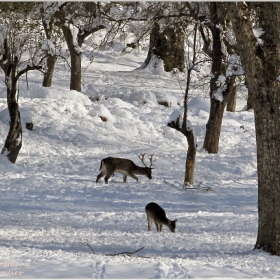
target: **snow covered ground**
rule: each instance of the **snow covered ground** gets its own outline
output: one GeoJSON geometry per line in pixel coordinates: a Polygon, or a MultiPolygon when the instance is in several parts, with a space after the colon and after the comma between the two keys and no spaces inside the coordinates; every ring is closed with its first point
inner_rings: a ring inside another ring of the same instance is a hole
{"type": "MultiPolygon", "coordinates": [[[[20,107],[24,129],[23,144],[16,165],[11,164],[4,158],[0,156],[0,251],[0,277],[5,278],[222,278],[280,278],[279,258],[253,249],[257,234],[257,188],[256,153],[253,112],[241,111],[246,103],[242,94],[238,97],[236,113],[225,112],[218,155],[208,155],[202,148],[209,108],[209,98],[200,90],[193,91],[189,106],[189,118],[194,127],[198,143],[194,189],[182,189],[187,148],[187,142],[183,135],[166,126],[172,111],[181,109],[183,96],[176,78],[159,70],[136,70],[145,59],[146,52],[136,51],[121,57],[104,52],[96,56],[92,64],[84,56],[83,65],[87,70],[83,76],[83,94],[69,90],[69,72],[64,64],[58,63],[52,88],[41,88],[42,76],[36,72],[28,73],[28,88],[24,78],[20,84],[20,107]],[[128,158],[141,165],[138,154],[154,154],[153,180],[139,175],[139,183],[129,177],[127,183],[123,183],[121,174],[115,174],[106,186],[103,179],[96,185],[95,180],[98,173],[101,159],[112,156],[128,158]],[[179,218],[175,235],[165,226],[161,234],[147,231],[145,205],[151,201],[158,202],[166,211],[169,219],[179,218]],[[25,122],[34,121],[34,131],[25,130],[25,122]],[[122,254],[111,256],[106,255],[141,250],[129,256],[122,254]],[[172,107],[160,106],[157,101],[168,101],[172,107]],[[107,122],[101,121],[100,116],[107,117],[107,122]],[[248,132],[239,129],[242,124],[248,132]]],[[[0,146],[3,147],[8,130],[5,87],[0,83],[0,146]]]]}

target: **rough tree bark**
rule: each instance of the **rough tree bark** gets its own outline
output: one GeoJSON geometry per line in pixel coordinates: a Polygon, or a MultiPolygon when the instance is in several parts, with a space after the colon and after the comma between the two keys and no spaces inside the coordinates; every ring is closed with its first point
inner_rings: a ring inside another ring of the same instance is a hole
{"type": "Polygon", "coordinates": [[[44,76],[42,84],[43,87],[51,87],[52,85],[52,80],[54,72],[55,66],[57,60],[57,56],[49,54],[47,58],[46,64],[47,68],[45,74],[44,72],[44,76]]]}
{"type": "Polygon", "coordinates": [[[253,105],[253,95],[249,90],[248,88],[247,106],[247,110],[249,110],[254,108],[253,105]]]}
{"type": "Polygon", "coordinates": [[[236,112],[236,103],[237,93],[237,89],[236,85],[233,85],[232,89],[231,87],[232,92],[230,93],[229,94],[229,99],[227,105],[226,110],[230,112],[236,112]]]}
{"type": "MultiPolygon", "coordinates": [[[[46,51],[47,59],[46,63],[47,68],[45,74],[44,72],[44,76],[42,86],[45,87],[51,87],[52,85],[52,80],[55,66],[57,59],[57,55],[52,51],[54,50],[48,50],[46,51]]],[[[47,40],[49,40],[51,41],[53,31],[54,21],[54,17],[51,17],[51,19],[47,18],[46,20],[45,16],[45,12],[42,8],[41,12],[42,16],[42,23],[46,36],[47,40]]]]}
{"type": "Polygon", "coordinates": [[[188,148],[186,160],[185,169],[184,184],[187,185],[193,185],[194,181],[195,159],[196,161],[196,142],[195,142],[193,130],[189,127],[186,132],[186,136],[188,143],[188,148]]]}
{"type": "Polygon", "coordinates": [[[8,134],[5,141],[4,146],[1,152],[2,154],[6,154],[8,159],[11,163],[15,163],[17,159],[20,150],[22,146],[22,128],[21,119],[18,102],[18,97],[17,86],[20,76],[27,72],[31,70],[38,70],[42,68],[41,66],[31,66],[33,67],[28,66],[20,72],[17,72],[18,63],[18,59],[16,56],[13,60],[8,60],[5,64],[1,64],[1,68],[4,70],[5,76],[5,81],[7,89],[7,102],[10,119],[10,125],[8,134]]]}
{"type": "MultiPolygon", "coordinates": [[[[203,148],[210,153],[218,153],[219,143],[224,110],[227,103],[228,103],[229,99],[233,93],[233,89],[235,80],[235,76],[227,77],[226,78],[225,86],[223,90],[219,84],[219,77],[224,74],[223,71],[225,72],[225,65],[223,65],[223,56],[221,40],[221,31],[219,25],[221,20],[218,15],[218,4],[215,2],[210,2],[209,7],[210,7],[211,21],[210,29],[212,34],[212,43],[213,45],[211,53],[209,53],[212,59],[212,65],[211,70],[212,76],[210,82],[210,112],[208,121],[206,125],[206,132],[204,140],[203,148]],[[216,94],[221,91],[218,95],[216,94]]],[[[206,40],[205,42],[207,46],[210,42],[206,40]]],[[[202,36],[203,38],[206,36],[202,36]]]]}
{"type": "Polygon", "coordinates": [[[238,51],[244,69],[249,91],[253,94],[256,133],[257,155],[258,183],[258,212],[259,216],[258,229],[258,234],[255,248],[264,250],[272,254],[280,256],[280,141],[280,83],[279,79],[280,75],[280,3],[276,2],[266,2],[252,3],[258,12],[259,20],[259,27],[262,28],[263,33],[257,40],[252,31],[252,24],[250,21],[250,10],[245,2],[234,3],[226,4],[231,18],[237,42],[238,51]]]}
{"type": "Polygon", "coordinates": [[[180,28],[172,27],[167,27],[161,31],[158,23],[155,23],[150,35],[150,44],[148,54],[143,67],[145,68],[149,63],[152,57],[155,56],[160,59],[164,62],[164,71],[169,72],[175,68],[182,72],[185,68],[185,57],[184,38],[184,34],[180,28]]]}
{"type": "Polygon", "coordinates": [[[75,46],[74,43],[76,40],[76,38],[74,39],[69,25],[63,24],[61,26],[70,54],[71,64],[71,69],[70,86],[70,90],[75,90],[80,92],[81,90],[81,62],[82,54],[80,50],[79,49],[82,45],[83,41],[79,40],[78,45],[79,46],[75,46]]]}
{"type": "Polygon", "coordinates": [[[3,154],[7,153],[7,156],[10,162],[15,163],[22,145],[22,129],[21,120],[18,102],[17,93],[17,79],[16,74],[17,62],[17,57],[15,57],[14,62],[6,63],[3,68],[5,75],[5,81],[7,89],[7,101],[8,109],[10,117],[10,125],[8,134],[5,141],[4,146],[1,153],[3,154]]]}
{"type": "MultiPolygon", "coordinates": [[[[74,25],[75,19],[73,23],[69,19],[69,14],[71,14],[71,6],[76,4],[79,2],[73,3],[75,2],[64,2],[59,8],[59,12],[56,14],[59,18],[59,22],[54,23],[61,28],[70,53],[71,65],[70,90],[81,91],[81,81],[82,75],[81,71],[82,69],[81,65],[82,53],[81,49],[82,45],[87,37],[92,34],[100,30],[105,29],[105,26],[101,24],[91,27],[89,26],[85,27],[76,27],[78,31],[72,33],[71,29],[74,25]],[[67,11],[68,7],[70,10],[67,11]]],[[[81,2],[81,8],[92,9],[92,20],[94,20],[94,13],[95,15],[94,9],[96,8],[96,4],[93,3],[81,2]]],[[[79,23],[80,19],[75,21],[79,23]]]]}
{"type": "Polygon", "coordinates": [[[2,154],[6,154],[10,162],[15,163],[17,159],[20,150],[22,146],[22,129],[21,120],[18,102],[18,97],[17,86],[20,76],[31,70],[41,69],[41,66],[28,66],[22,70],[18,72],[18,66],[19,62],[18,57],[13,55],[10,50],[7,39],[5,39],[3,46],[4,54],[0,62],[0,66],[4,73],[5,77],[5,82],[7,90],[7,101],[8,109],[10,117],[10,125],[8,134],[5,141],[4,146],[1,152],[2,154]]]}
{"type": "MultiPolygon", "coordinates": [[[[52,80],[56,62],[57,60],[57,55],[54,53],[52,53],[52,50],[47,50],[46,69],[46,73],[45,71],[44,76],[42,84],[43,87],[51,87],[52,85],[52,80]]],[[[42,10],[42,23],[46,36],[47,40],[51,40],[51,35],[53,31],[53,16],[50,21],[49,18],[47,21],[44,17],[45,10],[42,10]]]]}

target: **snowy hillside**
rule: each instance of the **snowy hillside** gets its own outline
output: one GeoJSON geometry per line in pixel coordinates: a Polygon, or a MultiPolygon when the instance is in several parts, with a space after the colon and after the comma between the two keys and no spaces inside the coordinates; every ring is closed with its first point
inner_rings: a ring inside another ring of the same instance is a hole
{"type": "MultiPolygon", "coordinates": [[[[253,112],[241,111],[246,102],[241,94],[237,100],[238,112],[234,113],[225,112],[218,155],[210,155],[204,152],[202,147],[209,110],[209,101],[200,90],[193,91],[189,106],[189,118],[194,127],[198,143],[194,189],[182,189],[187,148],[187,142],[183,135],[166,126],[172,111],[182,109],[182,94],[176,77],[153,69],[136,70],[145,59],[146,52],[134,52],[121,57],[113,56],[105,52],[97,56],[91,65],[85,56],[82,66],[88,68],[83,77],[83,94],[69,90],[69,70],[62,64],[58,64],[52,88],[41,88],[42,76],[36,72],[28,73],[28,88],[24,78],[20,84],[20,107],[23,125],[32,119],[34,125],[34,131],[24,129],[23,144],[16,165],[11,164],[1,156],[0,211],[0,277],[7,278],[209,278],[217,277],[246,278],[280,278],[279,258],[253,250],[257,234],[257,194],[256,149],[254,136],[254,121],[253,112]],[[112,156],[128,158],[141,165],[138,155],[144,153],[148,156],[154,153],[154,167],[152,180],[139,175],[139,183],[129,177],[127,183],[123,183],[121,174],[115,174],[106,186],[103,179],[96,184],[101,159],[112,156]],[[169,219],[178,218],[176,233],[172,233],[165,226],[162,233],[148,232],[144,206],[151,201],[158,202],[166,211],[169,219]],[[129,256],[122,254],[111,256],[106,255],[141,250],[129,256]],[[168,101],[172,107],[159,106],[158,101],[168,101]],[[243,124],[248,133],[239,128],[243,124]],[[108,120],[102,121],[100,116],[108,120]]],[[[0,83],[0,144],[2,148],[8,131],[9,119],[7,115],[5,87],[0,83]]]]}

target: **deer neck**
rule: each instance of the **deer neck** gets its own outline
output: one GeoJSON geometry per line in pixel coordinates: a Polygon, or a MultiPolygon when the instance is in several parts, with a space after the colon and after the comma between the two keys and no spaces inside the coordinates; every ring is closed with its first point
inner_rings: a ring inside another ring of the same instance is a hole
{"type": "Polygon", "coordinates": [[[134,173],[141,175],[148,173],[147,172],[147,171],[146,167],[144,167],[136,166],[136,172],[134,173]]]}

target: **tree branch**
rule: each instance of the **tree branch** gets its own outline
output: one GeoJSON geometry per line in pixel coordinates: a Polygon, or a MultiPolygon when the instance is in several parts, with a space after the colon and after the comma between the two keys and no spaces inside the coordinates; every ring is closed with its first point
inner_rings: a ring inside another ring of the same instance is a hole
{"type": "Polygon", "coordinates": [[[124,254],[128,256],[132,256],[131,255],[140,251],[145,248],[143,247],[133,252],[124,252],[113,254],[105,254],[105,256],[115,256],[119,255],[124,254]]]}
{"type": "MultiPolygon", "coordinates": [[[[133,254],[138,252],[142,250],[143,249],[145,248],[143,247],[135,251],[131,252],[124,252],[113,254],[105,254],[105,256],[115,256],[123,254],[129,256],[133,255],[133,254]]],[[[82,245],[87,246],[91,249],[92,253],[95,254],[94,250],[93,249],[88,242],[86,243],[80,242],[82,245]]]]}
{"type": "Polygon", "coordinates": [[[95,254],[94,250],[93,249],[89,244],[88,241],[86,244],[81,242],[80,242],[82,245],[87,246],[91,249],[93,254],[95,254]]]}
{"type": "Polygon", "coordinates": [[[34,70],[41,70],[42,68],[42,66],[32,66],[26,65],[28,66],[24,69],[18,72],[18,74],[16,76],[17,81],[20,77],[22,75],[29,71],[34,70]]]}

